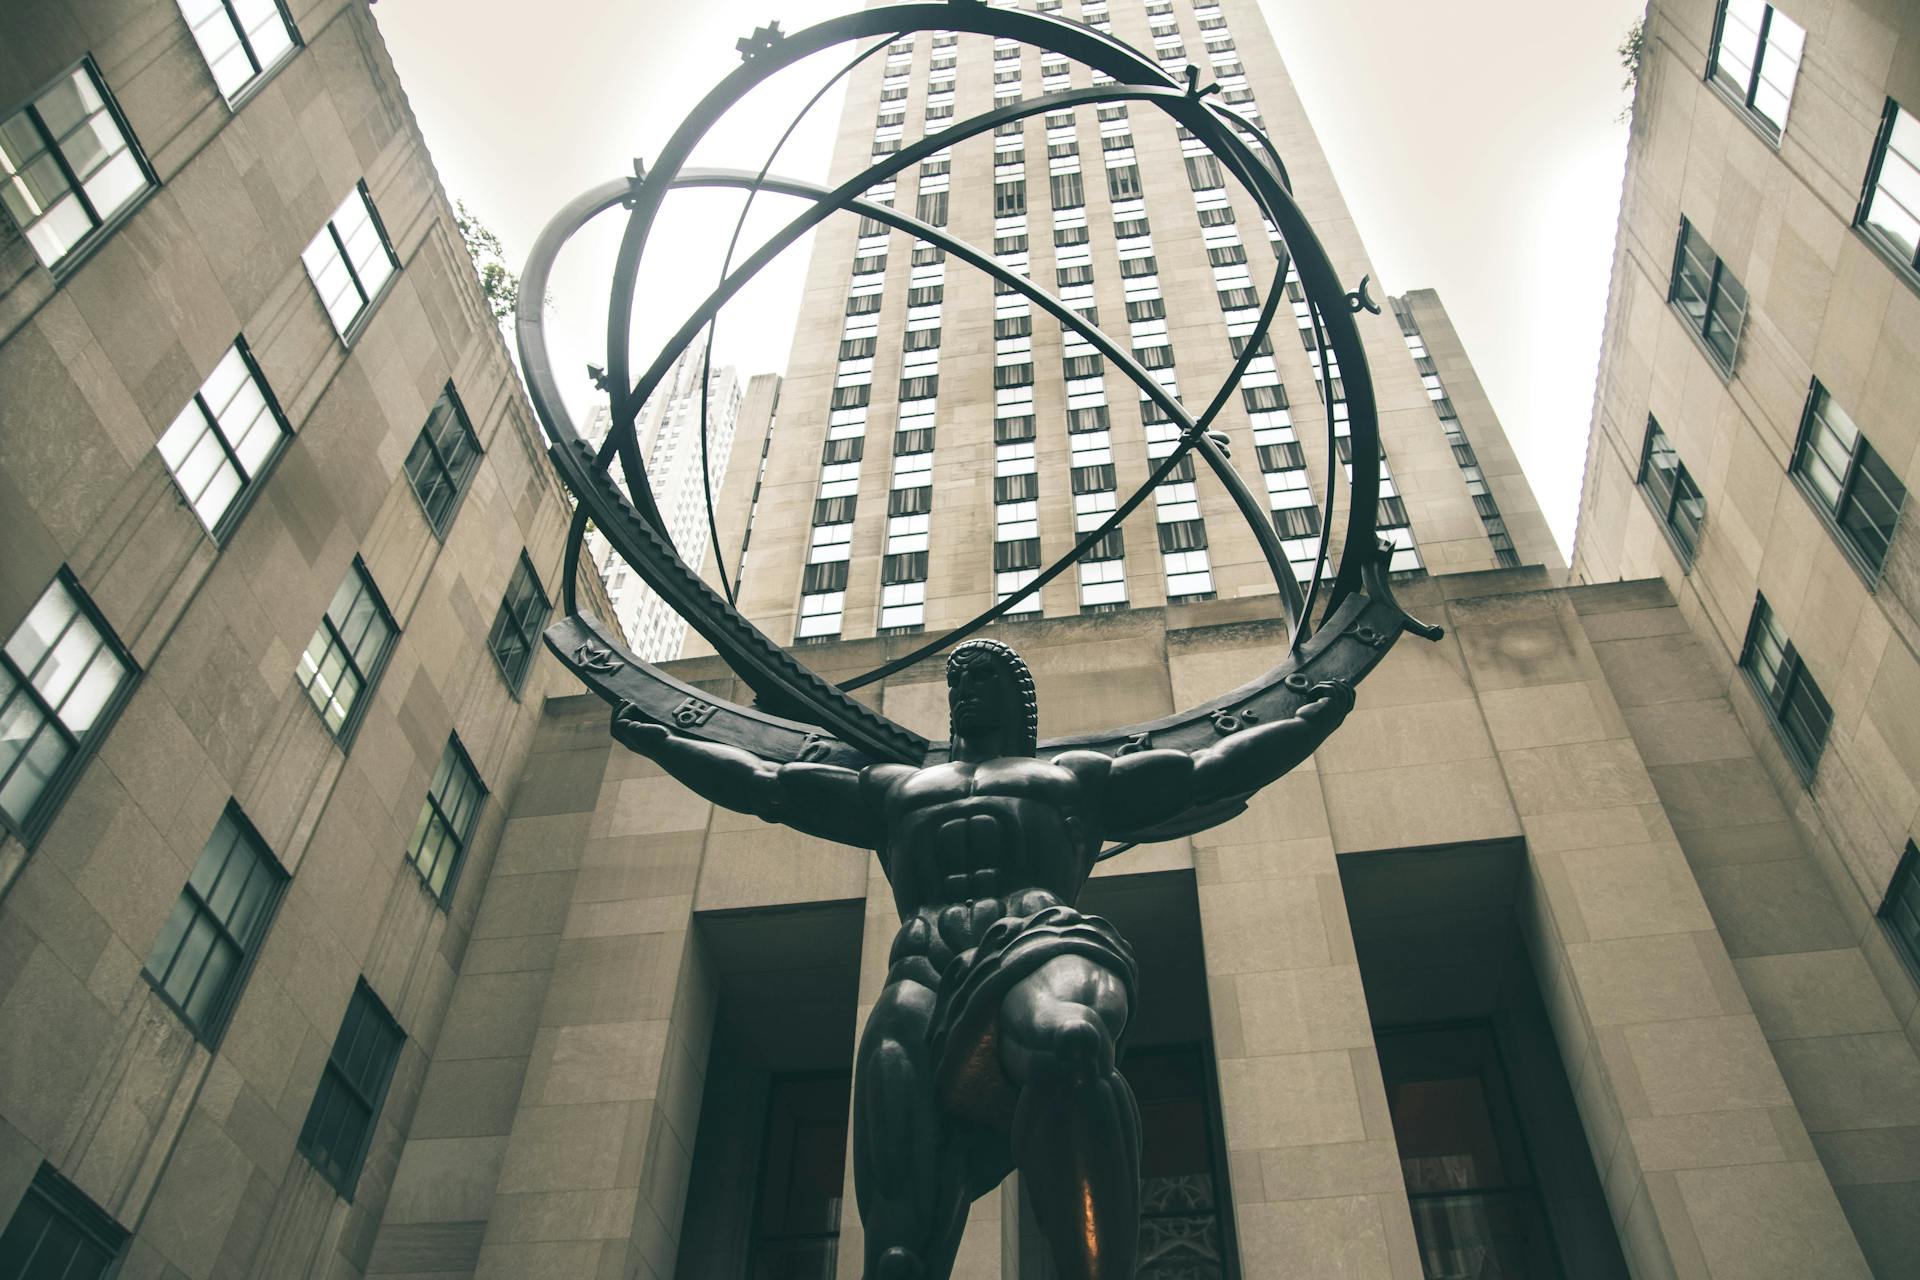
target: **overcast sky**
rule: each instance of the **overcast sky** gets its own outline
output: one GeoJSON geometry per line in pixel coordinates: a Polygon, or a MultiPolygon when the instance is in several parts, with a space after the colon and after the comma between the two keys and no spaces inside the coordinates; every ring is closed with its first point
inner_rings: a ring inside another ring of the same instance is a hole
{"type": "MultiPolygon", "coordinates": [[[[1626,144],[1618,46],[1641,0],[1346,0],[1260,0],[1381,278],[1375,296],[1432,286],[1445,301],[1564,549],[1573,535],[1626,144]]],[[[739,61],[733,42],[774,16],[790,31],[856,6],[861,0],[385,0],[373,7],[445,187],[504,238],[514,267],[561,203],[657,153],[690,105],[739,61]]],[[[644,265],[633,347],[650,353],[712,285],[740,206],[737,194],[692,193],[671,200],[653,243],[675,248],[644,265]]],[[[555,270],[549,326],[558,366],[586,408],[585,364],[603,360],[607,273],[618,229],[610,223],[576,242],[555,270]]],[[[811,239],[796,244],[724,313],[715,355],[749,373],[784,368],[811,239]]],[[[696,152],[696,163],[757,169],[788,119],[848,55],[835,52],[789,70],[762,88],[696,152]]],[[[788,143],[775,172],[824,178],[841,101],[832,92],[788,143]]],[[[735,260],[798,210],[794,202],[762,196],[735,260]]]]}

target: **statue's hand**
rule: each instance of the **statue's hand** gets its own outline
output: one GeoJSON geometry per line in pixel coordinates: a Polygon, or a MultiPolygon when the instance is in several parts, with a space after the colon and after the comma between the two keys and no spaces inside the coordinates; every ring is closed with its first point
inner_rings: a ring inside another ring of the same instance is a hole
{"type": "Polygon", "coordinates": [[[1317,700],[1302,707],[1298,714],[1301,719],[1310,720],[1327,719],[1337,726],[1354,707],[1356,697],[1354,688],[1349,682],[1342,680],[1327,680],[1315,684],[1309,692],[1318,695],[1317,700]]]}
{"type": "Polygon", "coordinates": [[[643,755],[652,756],[673,734],[667,726],[648,719],[630,703],[624,702],[615,709],[611,727],[612,736],[629,749],[643,755]]]}

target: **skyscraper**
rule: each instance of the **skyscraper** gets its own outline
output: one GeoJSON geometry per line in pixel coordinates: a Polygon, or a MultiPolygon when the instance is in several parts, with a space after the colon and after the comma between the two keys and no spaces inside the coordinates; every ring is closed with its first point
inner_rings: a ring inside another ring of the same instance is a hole
{"type": "MultiPolygon", "coordinates": [[[[701,390],[702,351],[697,346],[680,355],[640,413],[635,429],[651,486],[667,530],[684,561],[697,572],[707,567],[710,538],[708,500],[717,498],[735,440],[745,388],[732,365],[712,369],[703,402],[701,390]],[[704,449],[706,480],[702,479],[702,413],[707,427],[704,449]]],[[[616,622],[637,655],[657,663],[680,656],[687,624],[619,560],[603,535],[589,533],[588,548],[606,583],[616,622]]],[[[610,421],[610,409],[603,403],[594,407],[583,434],[597,446],[605,440],[610,421]]]]}
{"type": "MultiPolygon", "coordinates": [[[[783,430],[771,449],[754,536],[767,548],[748,573],[742,602],[772,635],[810,641],[948,627],[1016,591],[1112,511],[1177,444],[1178,428],[1090,346],[1013,291],[886,226],[844,218],[818,232],[802,324],[787,368],[783,430]],[[971,358],[992,342],[993,365],[971,358]]],[[[867,193],[982,247],[1124,341],[1160,383],[1198,410],[1225,376],[1251,332],[1276,265],[1275,235],[1201,144],[1145,103],[1039,116],[962,143],[867,193]]],[[[1474,430],[1507,465],[1500,498],[1474,476],[1473,450],[1436,386],[1431,358],[1410,356],[1391,315],[1361,317],[1382,411],[1382,533],[1396,544],[1394,568],[1444,574],[1519,562],[1501,519],[1540,527],[1538,509],[1490,412],[1474,430]]],[[[1195,66],[1234,110],[1275,135],[1309,216],[1354,286],[1372,271],[1258,12],[1233,20],[1221,5],[1087,5],[1071,16],[1151,51],[1176,78],[1195,66]]],[[[1156,490],[1151,518],[1106,539],[1076,569],[1013,608],[1013,616],[1050,616],[1274,592],[1254,539],[1220,487],[1194,475],[1190,458],[1156,490]]],[[[1247,484],[1267,497],[1297,575],[1310,576],[1325,495],[1327,399],[1345,467],[1345,406],[1338,368],[1320,370],[1305,296],[1290,277],[1288,306],[1220,423],[1247,484]]],[[[1011,39],[979,45],[952,34],[921,50],[905,40],[855,73],[842,117],[833,170],[838,179],[959,118],[1081,82],[1060,57],[1029,57],[1011,39]]],[[[1531,538],[1532,562],[1560,565],[1549,538],[1531,538]]]]}

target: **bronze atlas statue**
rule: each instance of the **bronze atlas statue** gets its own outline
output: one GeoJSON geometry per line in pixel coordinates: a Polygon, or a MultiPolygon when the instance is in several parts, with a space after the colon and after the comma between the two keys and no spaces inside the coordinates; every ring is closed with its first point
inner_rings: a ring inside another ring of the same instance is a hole
{"type": "Polygon", "coordinates": [[[1322,386],[1330,458],[1336,455],[1334,401],[1345,398],[1353,457],[1378,456],[1377,410],[1353,313],[1374,307],[1364,287],[1347,292],[1292,198],[1283,164],[1260,129],[1211,98],[1191,67],[1183,83],[1110,35],[1058,17],[957,0],[869,8],[787,35],[772,23],[739,42],[743,62],[701,101],[651,165],[583,193],[559,212],[536,243],[523,276],[522,297],[542,298],[559,248],[597,215],[619,208],[627,218],[610,293],[606,369],[591,371],[610,397],[613,429],[599,448],[584,441],[564,408],[537,308],[517,317],[521,363],[560,474],[578,500],[563,577],[564,617],[547,631],[547,644],[613,710],[612,735],[711,801],[815,836],[877,851],[900,917],[884,987],[856,1050],[852,1153],[868,1280],[942,1280],[949,1275],[971,1202],[1018,1169],[1062,1280],[1132,1280],[1139,1230],[1139,1116],[1118,1064],[1136,997],[1135,959],[1112,925],[1075,907],[1095,863],[1141,843],[1194,833],[1236,816],[1253,793],[1303,762],[1352,709],[1355,688],[1403,631],[1438,636],[1394,604],[1375,527],[1379,469],[1353,467],[1344,540],[1332,569],[1327,545],[1337,468],[1328,467],[1320,553],[1303,594],[1270,518],[1227,459],[1228,438],[1212,427],[1265,338],[1292,264],[1310,305],[1313,344],[1339,362],[1345,386],[1322,386]],[[1117,509],[1021,591],[857,678],[828,683],[739,615],[723,570],[717,592],[683,562],[666,533],[639,454],[635,417],[680,353],[704,333],[709,358],[720,308],[772,258],[834,212],[856,212],[985,271],[1082,337],[1181,432],[1178,444],[1117,509]],[[1277,230],[1277,266],[1254,333],[1204,411],[1195,416],[1084,314],[945,230],[862,194],[923,159],[1027,117],[1124,102],[1160,109],[1203,142],[1277,230]],[[1185,457],[1198,453],[1254,529],[1291,634],[1275,667],[1235,690],[1154,722],[1040,742],[1034,679],[1011,646],[973,634],[1040,589],[1113,531],[1185,457]],[[824,49],[855,46],[830,85],[895,41],[927,30],[1015,39],[1091,67],[1096,84],[1011,102],[899,148],[835,188],[771,175],[775,152],[758,171],[686,168],[687,156],[715,122],[767,77],[824,49]],[[637,379],[628,356],[637,270],[664,197],[690,187],[797,196],[810,206],[735,267],[731,247],[718,283],[637,379]],[[576,598],[577,562],[589,520],[647,584],[696,628],[754,695],[748,706],[698,690],[638,658],[576,598]],[[851,697],[850,692],[945,652],[951,737],[933,743],[851,697]]]}

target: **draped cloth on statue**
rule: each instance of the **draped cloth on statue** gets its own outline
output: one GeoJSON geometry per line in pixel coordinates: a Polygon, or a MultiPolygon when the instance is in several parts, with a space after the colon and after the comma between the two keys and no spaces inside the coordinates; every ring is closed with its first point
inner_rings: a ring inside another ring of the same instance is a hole
{"type": "Polygon", "coordinates": [[[1031,915],[1005,918],[992,925],[976,946],[953,957],[942,972],[928,1036],[936,1068],[936,1088],[941,1102],[956,1115],[985,1124],[1003,1126],[1011,1122],[1018,1091],[1001,1066],[998,1050],[999,1011],[1003,1000],[1015,985],[1055,958],[1072,955],[1089,958],[1114,975],[1126,989],[1128,1008],[1136,1007],[1137,965],[1132,949],[1111,922],[1064,905],[1050,905],[1031,915]]]}

